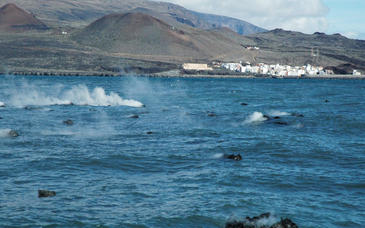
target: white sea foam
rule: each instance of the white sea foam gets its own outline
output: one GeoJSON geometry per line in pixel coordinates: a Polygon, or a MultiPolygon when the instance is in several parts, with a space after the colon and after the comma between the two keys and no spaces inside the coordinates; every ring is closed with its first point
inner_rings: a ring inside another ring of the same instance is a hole
{"type": "Polygon", "coordinates": [[[277,218],[274,215],[270,214],[270,216],[266,218],[262,218],[260,219],[256,222],[256,226],[261,227],[269,227],[276,223],[277,222],[277,218]]]}
{"type": "Polygon", "coordinates": [[[9,132],[10,134],[11,129],[0,129],[0,138],[9,137],[10,137],[9,132]]]}
{"type": "Polygon", "coordinates": [[[279,111],[275,110],[273,110],[269,112],[269,115],[272,116],[280,116],[278,117],[282,116],[286,116],[291,115],[290,113],[286,112],[279,111]]]}
{"type": "Polygon", "coordinates": [[[259,123],[267,120],[267,119],[265,116],[264,118],[264,114],[260,112],[254,112],[254,113],[249,116],[248,116],[244,122],[246,124],[259,123]]]}
{"type": "Polygon", "coordinates": [[[141,102],[134,100],[129,100],[121,98],[118,94],[114,92],[110,92],[108,95],[103,88],[97,87],[90,91],[86,85],[80,85],[74,86],[70,89],[66,90],[55,88],[54,91],[47,91],[40,87],[26,85],[11,94],[10,103],[15,106],[25,107],[26,106],[38,106],[61,105],[77,105],[100,106],[122,106],[139,107],[143,107],[143,104],[141,102]]]}
{"type": "Polygon", "coordinates": [[[224,154],[222,153],[216,153],[218,154],[214,154],[213,157],[215,159],[219,159],[224,157],[224,154]]]}
{"type": "Polygon", "coordinates": [[[0,107],[5,107],[5,103],[4,103],[0,101],[0,107]]]}

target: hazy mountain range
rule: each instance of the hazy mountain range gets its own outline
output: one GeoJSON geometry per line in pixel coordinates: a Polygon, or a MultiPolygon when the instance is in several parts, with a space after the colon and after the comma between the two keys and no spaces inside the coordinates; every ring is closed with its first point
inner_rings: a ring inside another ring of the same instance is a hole
{"type": "Polygon", "coordinates": [[[182,63],[186,62],[237,61],[260,63],[300,65],[309,64],[330,67],[341,73],[349,73],[354,68],[365,69],[365,41],[349,39],[338,34],[328,35],[322,33],[306,34],[278,29],[272,31],[268,31],[243,21],[227,17],[198,13],[174,4],[142,0],[110,0],[106,1],[96,0],[46,0],[5,0],[5,2],[17,3],[4,6],[0,10],[0,71],[72,71],[101,72],[120,71],[153,72],[176,68],[182,63]],[[260,50],[248,50],[256,45],[260,50]]]}

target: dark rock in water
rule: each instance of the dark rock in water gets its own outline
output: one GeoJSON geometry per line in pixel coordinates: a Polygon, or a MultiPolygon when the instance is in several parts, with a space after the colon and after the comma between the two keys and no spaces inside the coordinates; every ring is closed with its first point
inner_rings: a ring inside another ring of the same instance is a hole
{"type": "Polygon", "coordinates": [[[251,218],[247,216],[246,219],[247,221],[255,223],[262,219],[266,219],[270,217],[272,215],[269,213],[264,213],[258,216],[255,216],[251,218]]]}
{"type": "Polygon", "coordinates": [[[207,116],[211,117],[215,117],[218,116],[214,113],[211,112],[207,114],[209,115],[207,116]]]}
{"type": "Polygon", "coordinates": [[[42,108],[35,106],[25,106],[24,109],[27,110],[31,111],[34,110],[39,110],[42,108]]]}
{"type": "Polygon", "coordinates": [[[129,116],[129,118],[131,118],[138,119],[139,117],[139,115],[135,115],[137,114],[129,116]]]}
{"type": "Polygon", "coordinates": [[[275,121],[277,122],[273,122],[273,124],[280,125],[290,125],[286,122],[280,121],[275,121]]]}
{"type": "Polygon", "coordinates": [[[64,124],[70,126],[74,124],[74,122],[73,121],[69,119],[70,120],[67,120],[63,121],[64,124]]]}
{"type": "Polygon", "coordinates": [[[242,160],[242,156],[240,154],[236,155],[234,154],[230,154],[232,155],[225,155],[224,157],[228,159],[232,159],[233,160],[238,161],[242,160]]]}
{"type": "Polygon", "coordinates": [[[0,119],[3,119],[1,116],[0,119]]]}
{"type": "Polygon", "coordinates": [[[293,113],[290,115],[297,117],[304,117],[304,115],[302,114],[297,113],[293,113]]]}
{"type": "Polygon", "coordinates": [[[14,130],[10,130],[8,134],[10,137],[18,137],[19,135],[19,133],[18,132],[14,130]]]}
{"type": "Polygon", "coordinates": [[[273,119],[281,119],[281,117],[280,116],[277,116],[273,117],[273,119]]]}
{"type": "Polygon", "coordinates": [[[145,133],[149,135],[150,135],[154,133],[152,131],[148,131],[148,132],[145,133]]]}
{"type": "Polygon", "coordinates": [[[272,215],[269,213],[265,213],[261,215],[253,217],[252,218],[248,217],[243,221],[239,221],[227,222],[225,227],[228,228],[298,228],[298,226],[289,219],[281,219],[281,221],[274,224],[270,226],[268,225],[263,225],[258,222],[263,219],[267,219],[272,215]]]}
{"type": "Polygon", "coordinates": [[[298,228],[298,226],[293,222],[289,219],[287,218],[283,219],[281,219],[281,221],[277,223],[276,223],[269,228],[298,228]]]}
{"type": "Polygon", "coordinates": [[[271,117],[267,115],[264,115],[262,116],[268,120],[272,120],[272,117],[271,117]]]}
{"type": "Polygon", "coordinates": [[[329,103],[329,100],[326,100],[323,102],[328,103],[329,103]]]}
{"type": "Polygon", "coordinates": [[[56,192],[54,191],[42,190],[38,190],[38,197],[40,198],[47,197],[51,197],[56,196],[56,192]]]}
{"type": "Polygon", "coordinates": [[[249,104],[245,103],[240,103],[241,106],[247,106],[249,104]]]}

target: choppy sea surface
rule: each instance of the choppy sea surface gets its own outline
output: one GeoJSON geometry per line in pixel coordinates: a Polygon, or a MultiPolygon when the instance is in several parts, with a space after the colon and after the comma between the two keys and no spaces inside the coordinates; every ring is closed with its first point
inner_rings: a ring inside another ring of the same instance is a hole
{"type": "Polygon", "coordinates": [[[365,227],[365,81],[349,80],[202,79],[127,77],[110,78],[96,77],[25,77],[1,76],[0,85],[0,111],[0,227],[200,227],[224,228],[226,221],[237,220],[267,212],[273,213],[273,220],[288,217],[300,227],[365,227]],[[38,189],[56,190],[57,196],[49,198],[38,198],[38,189]],[[239,161],[225,159],[224,155],[241,154],[243,159],[239,161]],[[16,130],[20,136],[14,138],[9,136],[9,130],[16,130]],[[73,121],[74,125],[67,125],[62,122],[69,119],[73,121]],[[281,118],[268,120],[267,116],[281,118]]]}

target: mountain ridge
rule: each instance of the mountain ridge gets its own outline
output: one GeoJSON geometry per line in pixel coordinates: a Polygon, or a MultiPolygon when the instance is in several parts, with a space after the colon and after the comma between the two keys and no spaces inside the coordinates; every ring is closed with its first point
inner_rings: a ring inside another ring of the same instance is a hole
{"type": "MultiPolygon", "coordinates": [[[[126,53],[138,55],[170,56],[179,57],[185,59],[213,59],[219,56],[225,56],[229,58],[239,57],[243,60],[247,61],[251,60],[249,53],[234,40],[224,36],[218,32],[201,30],[189,27],[177,28],[166,23],[150,15],[138,12],[130,12],[122,14],[113,14],[102,17],[80,31],[75,33],[72,38],[80,44],[95,47],[107,52],[118,53],[126,53]]],[[[236,37],[241,37],[237,33],[236,37]]]]}
{"type": "Polygon", "coordinates": [[[143,0],[111,0],[107,1],[97,0],[92,1],[84,0],[49,0],[45,1],[41,0],[3,0],[4,3],[14,3],[21,7],[33,13],[44,22],[53,26],[67,25],[74,26],[85,26],[96,20],[103,16],[114,13],[124,13],[139,8],[145,8],[151,10],[160,14],[162,21],[168,17],[176,22],[175,26],[182,24],[191,26],[197,28],[206,29],[210,29],[221,25],[225,27],[229,27],[241,35],[246,34],[251,34],[254,32],[261,32],[266,30],[245,21],[240,20],[228,17],[201,13],[189,10],[181,6],[166,2],[162,2],[143,0]]]}

